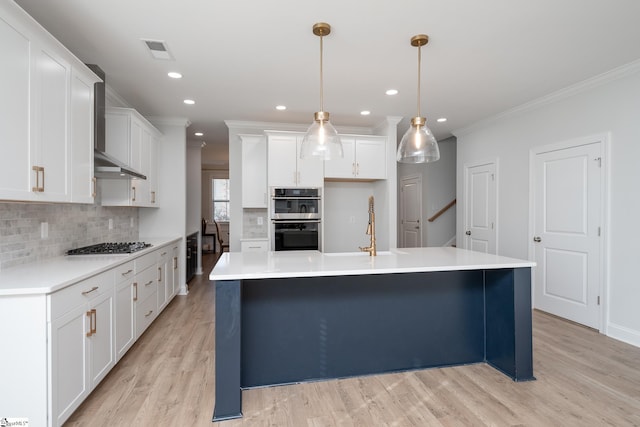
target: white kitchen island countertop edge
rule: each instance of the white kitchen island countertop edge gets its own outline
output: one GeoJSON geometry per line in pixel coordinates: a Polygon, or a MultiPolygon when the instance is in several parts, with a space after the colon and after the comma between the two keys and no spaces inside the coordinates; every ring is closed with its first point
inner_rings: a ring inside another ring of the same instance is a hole
{"type": "Polygon", "coordinates": [[[323,253],[315,251],[247,252],[227,252],[223,253],[208,278],[214,281],[231,280],[333,276],[349,275],[388,274],[445,271],[535,267],[535,262],[451,247],[430,247],[428,248],[401,248],[388,251],[380,251],[376,257],[371,257],[365,252],[333,253],[323,253]]]}

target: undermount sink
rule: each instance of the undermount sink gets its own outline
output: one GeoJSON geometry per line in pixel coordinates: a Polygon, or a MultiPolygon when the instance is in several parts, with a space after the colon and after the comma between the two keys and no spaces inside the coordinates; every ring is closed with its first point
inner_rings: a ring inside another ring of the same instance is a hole
{"type": "MultiPolygon", "coordinates": [[[[360,252],[352,252],[330,253],[324,253],[325,256],[334,257],[342,257],[365,256],[370,256],[368,252],[358,251],[360,252]]],[[[393,252],[389,251],[378,251],[376,256],[380,256],[399,255],[404,254],[404,252],[396,251],[393,252]]]]}

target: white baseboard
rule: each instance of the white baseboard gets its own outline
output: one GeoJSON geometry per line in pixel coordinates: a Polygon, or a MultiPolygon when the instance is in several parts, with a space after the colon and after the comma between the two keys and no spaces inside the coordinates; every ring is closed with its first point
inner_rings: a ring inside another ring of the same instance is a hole
{"type": "Polygon", "coordinates": [[[611,323],[607,325],[606,335],[610,337],[624,342],[637,347],[640,347],[640,332],[632,329],[611,323]]]}
{"type": "Polygon", "coordinates": [[[451,239],[441,246],[446,247],[456,245],[456,236],[454,235],[451,239]]]}

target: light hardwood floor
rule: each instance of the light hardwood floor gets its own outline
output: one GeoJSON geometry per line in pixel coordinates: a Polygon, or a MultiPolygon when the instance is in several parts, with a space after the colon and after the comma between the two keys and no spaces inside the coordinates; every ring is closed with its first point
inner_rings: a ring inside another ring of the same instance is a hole
{"type": "MultiPolygon", "coordinates": [[[[256,426],[516,426],[640,426],[640,349],[603,336],[594,331],[540,312],[534,312],[534,373],[537,381],[516,383],[485,364],[397,373],[243,391],[244,418],[213,424],[220,427],[256,426]]],[[[189,295],[176,297],[149,329],[68,421],[66,426],[210,426],[214,402],[214,293],[204,274],[191,281],[189,295]]],[[[215,260],[214,255],[206,255],[204,271],[209,272],[215,260]]]]}

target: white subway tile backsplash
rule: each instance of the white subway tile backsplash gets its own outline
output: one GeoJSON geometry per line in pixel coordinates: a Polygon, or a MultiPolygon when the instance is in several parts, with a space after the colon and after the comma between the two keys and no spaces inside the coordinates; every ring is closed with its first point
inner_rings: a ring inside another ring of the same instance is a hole
{"type": "Polygon", "coordinates": [[[69,249],[102,242],[133,241],[138,240],[138,208],[128,207],[104,207],[96,205],[56,204],[4,203],[0,202],[0,270],[14,266],[62,255],[69,249]],[[41,222],[48,222],[48,238],[41,239],[41,222]],[[108,219],[113,219],[113,229],[109,230],[108,219]],[[131,218],[133,218],[133,227],[131,227],[131,218]]]}

